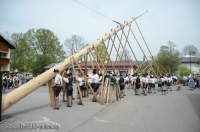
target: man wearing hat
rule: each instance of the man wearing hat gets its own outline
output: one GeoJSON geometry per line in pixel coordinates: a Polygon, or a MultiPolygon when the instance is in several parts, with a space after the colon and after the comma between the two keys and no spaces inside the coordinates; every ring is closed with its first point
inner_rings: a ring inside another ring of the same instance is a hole
{"type": "Polygon", "coordinates": [[[58,69],[54,69],[54,71],[53,71],[55,75],[55,78],[53,84],[54,92],[56,103],[56,107],[52,109],[56,110],[59,110],[59,94],[61,90],[62,86],[63,88],[62,82],[62,78],[60,74],[59,75],[59,70],[58,69]]]}

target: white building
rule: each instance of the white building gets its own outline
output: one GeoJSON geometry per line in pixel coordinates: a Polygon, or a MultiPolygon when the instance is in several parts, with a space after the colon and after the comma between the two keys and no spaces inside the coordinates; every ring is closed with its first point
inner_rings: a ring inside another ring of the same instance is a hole
{"type": "Polygon", "coordinates": [[[180,62],[182,66],[185,66],[189,68],[190,69],[191,67],[191,72],[195,73],[193,74],[200,73],[200,58],[199,58],[195,56],[194,56],[187,55],[179,59],[179,63],[180,62]]]}
{"type": "MultiPolygon", "coordinates": [[[[104,68],[105,68],[107,72],[115,73],[112,71],[114,70],[116,72],[120,71],[121,74],[125,74],[127,72],[124,70],[127,70],[128,74],[132,75],[133,73],[133,67],[135,68],[138,66],[135,66],[133,62],[129,63],[131,62],[124,62],[122,63],[118,62],[114,62],[114,60],[111,64],[110,62],[108,63],[104,63],[104,67],[103,66],[101,63],[93,63],[87,62],[87,64],[85,63],[80,64],[79,62],[79,66],[82,67],[82,70],[85,74],[86,72],[86,68],[87,70],[87,74],[90,76],[92,75],[93,69],[98,69],[98,65],[102,70],[102,73],[104,73],[104,68]],[[87,66],[87,68],[85,67],[87,66]]],[[[52,63],[44,67],[45,70],[47,70],[51,68],[56,65],[58,64],[56,63],[52,63]]],[[[77,70],[79,70],[78,66],[74,63],[74,67],[78,74],[79,71],[77,70]]],[[[72,67],[68,68],[71,70],[72,67]]]]}
{"type": "MultiPolygon", "coordinates": [[[[104,69],[105,68],[107,72],[115,73],[114,72],[114,71],[116,72],[120,71],[120,73],[125,74],[127,69],[128,74],[132,75],[133,73],[133,69],[132,67],[136,68],[134,67],[137,67],[133,65],[135,64],[128,62],[119,63],[121,62],[114,62],[114,60],[111,64],[110,62],[108,63],[104,63],[104,67],[103,66],[101,63],[95,64],[97,63],[91,63],[89,62],[87,63],[87,72],[89,76],[92,75],[93,69],[98,69],[98,64],[99,66],[102,70],[103,74],[104,73],[104,69]]],[[[85,73],[85,69],[86,69],[85,67],[86,65],[83,63],[82,62],[82,69],[85,73]]],[[[79,69],[78,68],[75,64],[75,69],[79,69]]],[[[79,64],[80,65],[81,67],[81,64],[79,64]]]]}

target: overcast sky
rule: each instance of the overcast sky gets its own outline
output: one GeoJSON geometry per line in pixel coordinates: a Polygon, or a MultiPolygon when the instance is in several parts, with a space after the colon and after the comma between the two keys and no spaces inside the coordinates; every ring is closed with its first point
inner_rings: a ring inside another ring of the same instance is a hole
{"type": "MultiPolygon", "coordinates": [[[[153,55],[157,55],[160,46],[167,45],[168,40],[174,42],[177,46],[176,48],[181,52],[184,47],[189,44],[195,45],[200,50],[200,0],[76,0],[79,2],[93,9],[110,18],[110,19],[107,18],[94,12],[72,0],[0,0],[0,32],[3,33],[7,31],[11,34],[23,32],[24,33],[29,29],[35,28],[33,29],[45,28],[53,31],[55,35],[57,35],[61,43],[64,44],[64,41],[73,34],[81,36],[89,43],[91,43],[102,37],[106,33],[110,32],[110,30],[116,28],[117,24],[109,19],[115,20],[121,23],[141,14],[147,10],[148,12],[137,20],[137,21],[153,55]]],[[[133,27],[133,30],[139,37],[140,35],[136,28],[133,27]]],[[[143,56],[140,51],[137,55],[140,60],[143,56]]],[[[144,52],[148,52],[145,48],[143,44],[144,52]]],[[[136,46],[132,44],[133,50],[136,46]]],[[[137,38],[141,40],[141,37],[137,38]]]]}

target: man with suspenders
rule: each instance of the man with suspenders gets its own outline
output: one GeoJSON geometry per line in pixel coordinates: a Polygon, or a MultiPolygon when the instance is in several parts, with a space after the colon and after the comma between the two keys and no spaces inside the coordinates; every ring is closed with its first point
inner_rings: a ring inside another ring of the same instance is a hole
{"type": "Polygon", "coordinates": [[[59,94],[61,90],[62,86],[63,88],[62,82],[62,78],[60,74],[59,75],[59,70],[58,69],[54,69],[54,71],[53,71],[56,76],[55,75],[55,79],[53,83],[54,92],[56,103],[56,107],[52,109],[56,110],[59,110],[59,94]]]}

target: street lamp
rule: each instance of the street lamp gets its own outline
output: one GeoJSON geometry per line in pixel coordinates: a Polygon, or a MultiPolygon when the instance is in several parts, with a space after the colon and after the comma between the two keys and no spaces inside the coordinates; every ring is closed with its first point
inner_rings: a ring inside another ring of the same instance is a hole
{"type": "Polygon", "coordinates": [[[195,54],[195,51],[190,51],[190,75],[191,73],[191,54],[195,54]]]}

